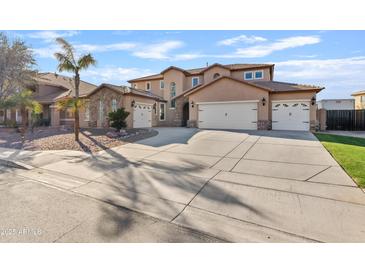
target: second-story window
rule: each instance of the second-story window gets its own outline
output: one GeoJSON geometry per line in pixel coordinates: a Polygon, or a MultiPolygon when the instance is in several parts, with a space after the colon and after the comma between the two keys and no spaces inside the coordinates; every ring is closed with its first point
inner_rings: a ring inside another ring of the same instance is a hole
{"type": "Polygon", "coordinates": [[[255,71],[254,78],[257,79],[263,79],[263,71],[262,70],[260,71],[255,71]]]}
{"type": "Polygon", "coordinates": [[[164,89],[164,81],[162,80],[160,80],[160,89],[164,89]]]}
{"type": "Polygon", "coordinates": [[[138,87],[137,83],[134,83],[132,87],[137,89],[138,87]]]}
{"type": "Polygon", "coordinates": [[[146,82],[146,90],[149,91],[151,90],[151,82],[146,82]]]}
{"type": "Polygon", "coordinates": [[[117,100],[116,99],[112,99],[112,112],[118,111],[117,110],[117,100]]]}
{"type": "Polygon", "coordinates": [[[244,72],[244,80],[252,80],[253,78],[253,72],[251,71],[247,72],[244,72]]]}
{"type": "MultiPolygon", "coordinates": [[[[174,82],[173,81],[170,85],[170,98],[172,98],[176,96],[176,83],[174,82]]],[[[177,107],[176,106],[176,101],[173,99],[171,99],[170,103],[170,107],[173,108],[177,107]]]]}
{"type": "Polygon", "coordinates": [[[193,77],[192,80],[192,87],[194,87],[198,85],[199,83],[199,77],[193,77]]]}

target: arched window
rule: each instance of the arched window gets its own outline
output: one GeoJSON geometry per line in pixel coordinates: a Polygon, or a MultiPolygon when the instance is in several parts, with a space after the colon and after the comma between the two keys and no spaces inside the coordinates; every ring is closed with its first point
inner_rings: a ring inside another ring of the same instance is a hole
{"type": "MultiPolygon", "coordinates": [[[[176,96],[176,84],[175,82],[171,82],[170,87],[170,98],[172,98],[176,96]]],[[[170,106],[171,108],[175,108],[176,104],[175,100],[174,99],[170,101],[170,106]]]]}
{"type": "Polygon", "coordinates": [[[221,76],[220,75],[219,73],[215,73],[213,76],[213,79],[215,79],[221,76]]]}

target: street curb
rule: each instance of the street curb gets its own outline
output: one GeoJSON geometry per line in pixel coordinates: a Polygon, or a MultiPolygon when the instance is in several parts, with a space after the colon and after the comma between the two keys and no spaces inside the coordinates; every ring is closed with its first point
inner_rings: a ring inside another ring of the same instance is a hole
{"type": "Polygon", "coordinates": [[[0,165],[1,165],[9,167],[21,169],[28,170],[34,169],[35,168],[31,166],[21,162],[9,160],[3,159],[0,158],[0,165]]]}

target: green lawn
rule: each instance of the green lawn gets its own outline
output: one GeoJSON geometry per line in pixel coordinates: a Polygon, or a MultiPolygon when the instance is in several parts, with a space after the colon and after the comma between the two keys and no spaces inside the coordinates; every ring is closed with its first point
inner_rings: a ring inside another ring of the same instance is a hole
{"type": "Polygon", "coordinates": [[[361,138],[341,136],[335,135],[316,133],[316,136],[336,160],[357,183],[360,186],[364,188],[365,186],[365,138],[361,138]]]}

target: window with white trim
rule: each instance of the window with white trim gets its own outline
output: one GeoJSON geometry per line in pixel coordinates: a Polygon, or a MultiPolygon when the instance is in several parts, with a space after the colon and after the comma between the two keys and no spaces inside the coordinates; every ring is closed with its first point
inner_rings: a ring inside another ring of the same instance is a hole
{"type": "Polygon", "coordinates": [[[104,119],[104,104],[103,100],[99,100],[99,121],[103,121],[104,119]]]}
{"type": "Polygon", "coordinates": [[[89,121],[90,119],[90,105],[88,101],[86,101],[85,104],[85,112],[84,119],[85,121],[89,121]]]}
{"type": "Polygon", "coordinates": [[[112,112],[116,112],[117,110],[117,100],[116,99],[112,99],[112,104],[111,109],[112,107],[112,112]]]}
{"type": "Polygon", "coordinates": [[[192,87],[194,87],[198,85],[199,83],[199,77],[193,77],[192,80],[192,87]]]}
{"type": "Polygon", "coordinates": [[[134,83],[132,87],[137,89],[138,87],[137,83],[134,83]]]}
{"type": "Polygon", "coordinates": [[[253,72],[251,71],[247,71],[249,72],[244,72],[244,80],[252,80],[253,78],[253,72]]]}
{"type": "Polygon", "coordinates": [[[255,79],[263,79],[263,71],[261,70],[259,71],[255,71],[254,76],[255,79]]]}
{"type": "Polygon", "coordinates": [[[164,80],[160,80],[160,89],[164,89],[164,80]]]}
{"type": "Polygon", "coordinates": [[[166,114],[166,104],[164,103],[160,103],[159,110],[159,120],[161,121],[165,121],[166,117],[165,118],[166,114]]]}
{"type": "Polygon", "coordinates": [[[365,103],[365,96],[361,96],[360,99],[361,102],[364,103],[365,103]]]}
{"type": "Polygon", "coordinates": [[[6,116],[9,121],[11,118],[11,111],[12,110],[8,109],[6,111],[6,116]]]}
{"type": "MultiPolygon", "coordinates": [[[[174,82],[173,81],[170,85],[170,98],[172,98],[176,96],[176,83],[174,82]]],[[[170,104],[170,108],[175,108],[176,106],[176,101],[173,99],[171,99],[170,104]]]]}
{"type": "Polygon", "coordinates": [[[22,121],[21,112],[19,109],[16,109],[16,113],[15,111],[16,117],[16,122],[19,123],[22,121]]]}
{"type": "Polygon", "coordinates": [[[151,82],[146,82],[146,90],[149,91],[151,90],[151,82]]]}

